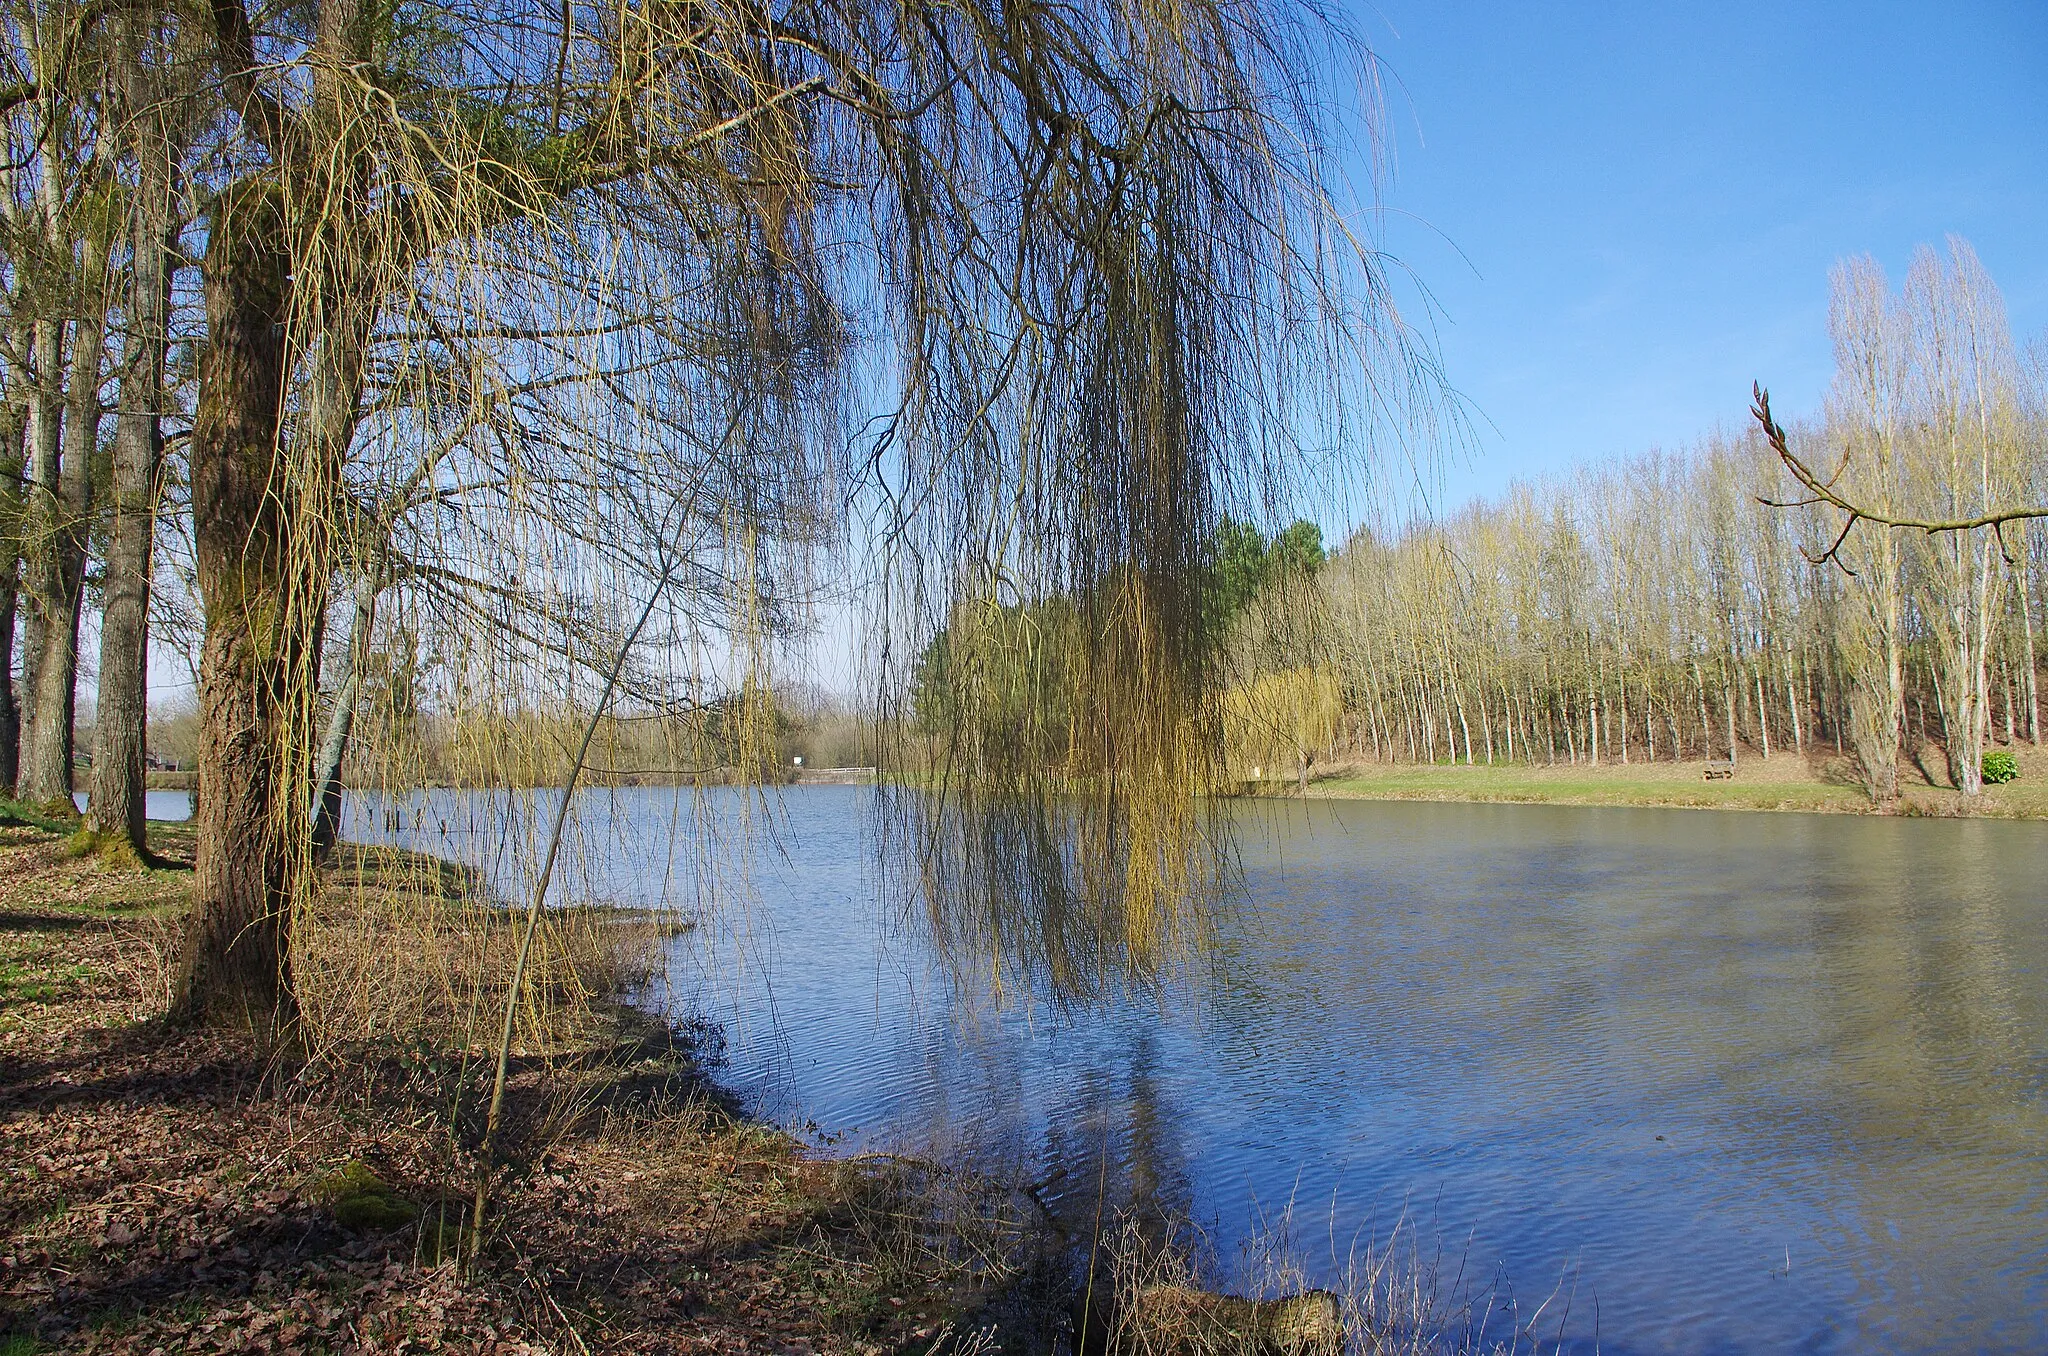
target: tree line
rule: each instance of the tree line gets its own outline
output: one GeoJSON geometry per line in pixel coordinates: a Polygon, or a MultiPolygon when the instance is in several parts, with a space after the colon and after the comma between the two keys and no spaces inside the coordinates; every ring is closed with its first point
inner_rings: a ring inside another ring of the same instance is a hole
{"type": "MultiPolygon", "coordinates": [[[[1336,677],[1343,694],[1328,749],[1387,761],[1595,763],[1838,753],[1850,758],[1875,801],[1897,797],[1899,760],[1937,746],[1950,784],[1974,795],[1991,743],[2039,742],[2044,531],[2039,517],[1953,532],[1858,521],[1790,476],[1764,425],[1752,425],[1676,453],[1659,452],[1531,484],[1434,520],[1357,531],[1306,590],[1268,596],[1248,612],[1234,641],[1251,671],[1268,675],[1310,665],[1336,677]]],[[[1897,290],[1870,259],[1847,260],[1833,273],[1831,322],[1838,367],[1826,410],[1787,439],[1836,491],[1875,511],[1956,519],[2042,498],[2048,486],[2048,407],[2041,351],[2014,345],[1998,292],[1965,242],[1920,250],[1897,290]]]]}

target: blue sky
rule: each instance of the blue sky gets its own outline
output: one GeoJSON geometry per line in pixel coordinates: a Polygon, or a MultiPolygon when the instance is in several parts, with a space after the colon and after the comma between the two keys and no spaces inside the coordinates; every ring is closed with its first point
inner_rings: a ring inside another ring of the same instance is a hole
{"type": "Polygon", "coordinates": [[[1391,172],[1382,184],[1380,238],[1414,276],[1410,317],[1433,326],[1448,377],[1468,400],[1476,433],[1470,453],[1443,466],[1439,508],[1500,491],[1510,480],[1690,440],[1743,418],[1750,381],[1761,377],[1788,416],[1817,409],[1830,379],[1826,272],[1837,258],[1868,251],[1898,278],[1914,246],[1956,232],[1971,240],[2006,296],[2017,334],[2048,329],[2048,3],[2038,0],[1941,3],[1634,5],[1585,3],[1447,4],[1439,0],[1385,0],[1354,9],[1354,23],[1383,61],[1391,172]]]}

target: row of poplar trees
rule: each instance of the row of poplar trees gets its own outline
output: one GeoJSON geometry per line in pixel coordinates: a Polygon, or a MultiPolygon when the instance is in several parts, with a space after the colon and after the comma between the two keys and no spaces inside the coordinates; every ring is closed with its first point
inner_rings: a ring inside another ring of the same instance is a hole
{"type": "Polygon", "coordinates": [[[954,604],[998,575],[1023,595],[1089,598],[1075,697],[1090,784],[1105,787],[1090,876],[1142,894],[1173,844],[1191,840],[1185,805],[1213,681],[1198,627],[1210,535],[1233,501],[1285,483],[1311,435],[1389,384],[1433,389],[1337,177],[1373,65],[1317,6],[1285,0],[1191,0],[1166,6],[997,0],[282,0],[0,0],[3,274],[0,278],[0,640],[22,709],[0,711],[1,769],[25,799],[61,806],[72,796],[80,669],[97,674],[89,817],[100,836],[147,852],[142,796],[150,622],[192,609],[199,713],[194,906],[175,985],[174,1016],[279,1030],[296,1020],[291,919],[310,897],[365,674],[416,669],[448,710],[559,711],[605,698],[678,719],[763,679],[759,659],[801,622],[821,552],[861,547],[887,635],[872,648],[884,678],[954,604]],[[99,655],[80,657],[81,614],[97,602],[99,655]],[[628,631],[648,658],[618,661],[628,631]]]}
{"type": "MultiPolygon", "coordinates": [[[[1834,752],[1850,756],[1875,801],[1897,798],[1901,756],[1938,743],[1947,764],[1933,773],[1975,795],[1988,742],[2040,741],[2039,674],[2048,538],[2039,519],[1943,533],[1859,521],[1844,537],[1847,515],[1798,487],[1758,428],[1712,436],[1685,453],[1657,453],[1514,489],[1437,521],[1355,536],[1320,577],[1321,643],[1344,687],[1343,745],[1384,760],[1434,762],[1616,762],[1834,752]]],[[[1853,504],[1888,515],[1954,521],[2048,498],[2048,396],[2041,356],[2015,347],[1998,291],[1966,243],[1920,250],[1898,289],[1865,257],[1835,269],[1831,318],[1838,370],[1824,414],[1791,433],[1791,445],[1853,504]]]]}

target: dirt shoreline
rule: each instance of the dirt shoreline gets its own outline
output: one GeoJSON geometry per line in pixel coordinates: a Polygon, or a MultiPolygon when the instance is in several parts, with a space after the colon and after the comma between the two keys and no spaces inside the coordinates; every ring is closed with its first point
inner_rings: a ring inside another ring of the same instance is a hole
{"type": "MultiPolygon", "coordinates": [[[[440,1255],[472,1185],[479,1053],[376,1041],[317,1058],[273,1055],[234,1035],[167,1030],[158,1022],[189,871],[121,872],[91,857],[72,859],[59,835],[15,824],[0,838],[0,1352],[317,1351],[599,1352],[922,1352],[975,1329],[1014,1297],[1030,1241],[999,1219],[1007,1203],[966,1197],[984,1189],[896,1161],[832,1159],[738,1113],[673,1034],[624,1009],[607,1037],[552,1061],[520,1060],[514,1080],[514,1132],[486,1243],[473,1267],[440,1255]]],[[[189,830],[158,824],[154,836],[172,858],[189,853],[189,830]]]]}

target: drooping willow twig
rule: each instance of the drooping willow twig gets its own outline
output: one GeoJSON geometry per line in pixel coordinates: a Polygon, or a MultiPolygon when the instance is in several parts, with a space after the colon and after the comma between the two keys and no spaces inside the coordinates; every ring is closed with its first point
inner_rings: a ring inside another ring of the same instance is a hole
{"type": "Polygon", "coordinates": [[[1785,429],[1772,417],[1768,392],[1755,382],[1751,412],[1773,452],[1807,494],[1807,498],[1781,501],[1759,495],[1759,502],[1777,508],[1805,508],[1825,504],[1846,514],[1845,522],[1827,549],[1818,555],[1802,552],[1815,565],[1832,562],[1852,576],[1856,573],[1841,560],[1839,553],[1859,521],[1885,527],[1914,529],[1933,534],[1992,529],[2009,564],[2013,561],[2003,539],[2003,526],[2008,523],[2048,517],[2048,506],[2008,506],[1968,518],[1938,519],[1907,517],[1868,508],[1847,498],[1835,488],[1848,464],[1848,453],[1832,475],[1825,479],[1807,462],[1791,450],[1785,429]]]}
{"type": "Polygon", "coordinates": [[[484,1131],[479,1148],[479,1165],[471,1228],[473,1238],[480,1238],[493,1168],[496,1135],[500,1124],[519,995],[559,851],[568,812],[592,744],[632,650],[668,586],[675,570],[672,562],[668,562],[607,672],[605,684],[584,729],[554,814],[541,869],[534,886],[506,998],[484,1131]]]}

